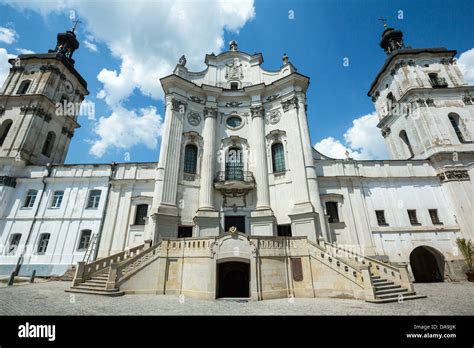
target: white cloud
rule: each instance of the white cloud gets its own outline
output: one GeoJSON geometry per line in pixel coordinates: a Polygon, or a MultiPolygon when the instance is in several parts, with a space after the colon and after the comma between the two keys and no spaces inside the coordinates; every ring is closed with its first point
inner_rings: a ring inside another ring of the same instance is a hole
{"type": "Polygon", "coordinates": [[[387,159],[388,155],[387,148],[379,129],[376,126],[378,122],[378,118],[375,112],[370,114],[362,116],[354,120],[352,126],[344,133],[344,144],[339,140],[330,137],[326,138],[315,144],[315,149],[329,157],[341,159],[346,159],[345,151],[349,151],[349,156],[355,159],[387,159]]]}
{"type": "MultiPolygon", "coordinates": [[[[26,1],[0,0],[18,9],[29,9],[39,12],[46,18],[51,12],[68,13],[70,9],[74,9],[83,22],[87,32],[86,39],[93,43],[87,36],[91,34],[94,40],[105,44],[120,62],[120,67],[117,71],[106,67],[100,71],[97,77],[104,87],[98,92],[97,97],[104,100],[112,110],[111,118],[120,111],[129,112],[122,107],[124,101],[137,89],[144,95],[160,100],[164,96],[158,79],[171,73],[181,54],[186,54],[189,70],[202,70],[204,55],[213,52],[218,53],[223,47],[224,29],[236,32],[255,16],[253,0],[231,0],[199,1],[177,0],[153,1],[145,0],[110,2],[101,1],[97,2],[75,0],[41,1],[26,1]]],[[[91,150],[97,155],[103,154],[109,147],[123,147],[118,138],[116,143],[106,140],[114,137],[106,135],[107,129],[97,133],[100,137],[91,150]]]]}
{"type": "Polygon", "coordinates": [[[474,48],[471,48],[471,49],[461,54],[458,60],[458,65],[466,80],[470,85],[474,85],[474,48]]]}
{"type": "Polygon", "coordinates": [[[6,44],[11,44],[17,41],[18,37],[18,35],[14,29],[5,27],[0,27],[0,42],[2,42],[6,44]]]}
{"type": "Polygon", "coordinates": [[[83,42],[86,47],[87,48],[91,51],[94,52],[98,52],[98,50],[97,45],[88,40],[84,40],[83,42]]]}
{"type": "Polygon", "coordinates": [[[16,48],[16,51],[20,54],[32,54],[36,52],[33,51],[28,49],[20,48],[16,48]]]}
{"type": "Polygon", "coordinates": [[[89,153],[97,157],[101,157],[109,148],[113,147],[121,149],[129,149],[134,146],[139,144],[143,144],[151,149],[156,149],[158,137],[161,136],[162,120],[155,107],[142,108],[137,112],[133,110],[128,110],[119,106],[107,117],[101,117],[97,123],[94,132],[101,138],[98,140],[88,140],[92,145],[89,153]]]}
{"type": "Polygon", "coordinates": [[[332,137],[328,137],[315,144],[314,148],[323,154],[331,158],[344,159],[346,158],[345,152],[347,151],[349,152],[349,156],[356,159],[359,155],[358,153],[354,153],[352,150],[345,146],[338,140],[332,137]]]}
{"type": "Polygon", "coordinates": [[[9,70],[11,66],[9,62],[8,63],[8,59],[16,57],[17,56],[8,53],[6,49],[2,48],[0,48],[0,90],[7,76],[8,76],[9,70]]]}

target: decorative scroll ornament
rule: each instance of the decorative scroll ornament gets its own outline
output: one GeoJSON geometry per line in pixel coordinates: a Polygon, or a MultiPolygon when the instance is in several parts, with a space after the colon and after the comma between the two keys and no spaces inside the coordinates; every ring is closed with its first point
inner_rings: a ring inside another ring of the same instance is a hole
{"type": "Polygon", "coordinates": [[[182,114],[184,114],[186,110],[186,103],[183,102],[179,100],[173,98],[171,101],[172,105],[172,111],[174,111],[178,112],[182,114]]]}
{"type": "Polygon", "coordinates": [[[251,107],[250,109],[252,117],[252,118],[257,117],[263,117],[264,113],[264,109],[263,106],[254,106],[256,107],[251,107]]]}
{"type": "Polygon", "coordinates": [[[298,108],[298,99],[296,96],[288,100],[282,102],[283,111],[286,112],[294,108],[298,108]]]}
{"type": "Polygon", "coordinates": [[[204,118],[210,117],[215,118],[217,117],[218,112],[217,108],[205,107],[204,110],[204,118]]]}
{"type": "Polygon", "coordinates": [[[189,124],[191,124],[193,126],[197,126],[199,125],[201,121],[201,117],[199,113],[195,112],[190,112],[187,117],[189,124]]]}
{"type": "Polygon", "coordinates": [[[229,233],[233,236],[238,232],[236,227],[235,226],[231,226],[229,229],[229,233]]]}
{"type": "Polygon", "coordinates": [[[0,176],[0,187],[3,186],[15,188],[16,186],[16,178],[11,177],[7,176],[0,176]]]}
{"type": "Polygon", "coordinates": [[[227,80],[235,79],[239,80],[243,78],[243,76],[242,65],[237,57],[235,57],[232,62],[232,63],[226,65],[226,72],[225,76],[227,80]]]}
{"type": "Polygon", "coordinates": [[[281,114],[279,110],[272,110],[267,114],[268,122],[271,124],[275,124],[279,122],[281,118],[281,114]]]}
{"type": "Polygon", "coordinates": [[[442,172],[436,175],[440,178],[441,182],[454,181],[469,181],[470,179],[469,175],[467,170],[450,170],[448,171],[442,172]]]}

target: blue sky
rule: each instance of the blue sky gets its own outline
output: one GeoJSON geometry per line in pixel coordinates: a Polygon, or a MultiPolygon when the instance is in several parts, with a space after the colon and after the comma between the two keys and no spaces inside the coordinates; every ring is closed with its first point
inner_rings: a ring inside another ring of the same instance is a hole
{"type": "MultiPolygon", "coordinates": [[[[46,5],[39,5],[29,1],[18,3],[0,1],[0,27],[16,33],[13,39],[0,41],[0,47],[15,56],[20,48],[42,53],[55,46],[56,33],[71,27],[69,15],[72,9],[83,22],[77,32],[82,45],[75,55],[76,68],[88,82],[90,94],[88,99],[96,103],[96,116],[93,121],[82,116],[79,120],[82,126],[75,134],[67,158],[68,163],[143,161],[157,161],[159,154],[159,122],[164,113],[158,78],[170,72],[182,52],[186,54],[191,67],[196,70],[204,69],[203,58],[208,46],[218,54],[220,43],[209,43],[209,38],[223,39],[225,50],[230,40],[237,39],[240,50],[250,53],[261,52],[264,57],[264,68],[270,70],[280,68],[282,54],[286,53],[299,72],[312,78],[308,96],[308,114],[313,144],[332,136],[339,143],[361,153],[368,149],[357,148],[361,144],[369,149],[372,141],[375,147],[384,147],[379,132],[372,123],[358,125],[366,127],[371,135],[362,140],[344,136],[354,125],[353,121],[374,111],[370,98],[366,96],[369,86],[385,59],[385,54],[378,45],[383,27],[377,18],[386,17],[390,25],[403,30],[406,43],[414,47],[444,47],[458,50],[458,55],[474,48],[474,13],[472,1],[451,1],[448,8],[446,1],[436,0],[422,1],[344,0],[280,1],[260,0],[218,10],[223,13],[213,26],[202,23],[197,13],[203,16],[215,3],[182,2],[169,12],[164,4],[154,5],[153,11],[157,11],[157,21],[142,14],[143,22],[124,23],[110,15],[117,12],[117,17],[129,10],[131,19],[139,6],[127,1],[113,2],[109,5],[126,8],[106,11],[103,6],[69,0],[58,9],[52,0],[46,5]],[[136,131],[125,145],[115,144],[121,138],[109,133],[126,132],[128,127],[150,128],[150,124],[156,125],[151,136],[136,131]],[[182,30],[170,20],[175,14],[191,27],[190,31],[182,30]],[[140,68],[149,70],[147,79],[142,86],[140,68]],[[86,39],[96,46],[96,51],[86,48],[86,39]],[[202,42],[192,34],[194,29],[203,36],[202,42]],[[179,46],[165,49],[168,40],[179,46]],[[91,154],[91,145],[103,138],[91,154]],[[125,119],[123,130],[114,128],[125,119]],[[123,37],[123,41],[114,37],[114,30],[123,37]],[[343,66],[344,57],[349,59],[349,66],[343,66]],[[109,25],[102,25],[100,15],[109,25]],[[96,97],[102,89],[103,99],[96,97]],[[133,52],[129,57],[127,47],[133,52]],[[132,67],[138,71],[127,72],[132,67]]],[[[378,152],[369,153],[367,157],[384,157],[382,149],[378,152]]],[[[141,11],[146,11],[151,2],[143,2],[141,11]]]]}

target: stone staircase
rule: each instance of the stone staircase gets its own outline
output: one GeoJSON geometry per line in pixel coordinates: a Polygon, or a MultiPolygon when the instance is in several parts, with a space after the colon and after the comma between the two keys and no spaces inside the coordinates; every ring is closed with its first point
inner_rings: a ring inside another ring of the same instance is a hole
{"type": "Polygon", "coordinates": [[[360,268],[368,268],[368,272],[366,272],[366,276],[370,276],[370,283],[364,284],[364,287],[372,287],[373,293],[371,297],[366,298],[366,302],[377,303],[403,302],[407,300],[426,298],[426,295],[418,295],[415,291],[412,283],[409,277],[406,266],[395,266],[385,262],[369,257],[360,255],[352,251],[343,249],[337,245],[322,241],[322,246],[327,250],[338,255],[339,259],[349,261],[356,262],[360,268]]]}
{"type": "Polygon", "coordinates": [[[117,288],[107,289],[107,283],[109,276],[109,269],[104,269],[94,275],[89,279],[77,285],[73,286],[69,289],[64,290],[67,292],[79,293],[101,295],[115,297],[124,295],[124,291],[121,291],[117,288]]]}
{"type": "Polygon", "coordinates": [[[408,300],[423,298],[428,297],[425,295],[417,295],[415,291],[412,291],[407,288],[400,285],[397,285],[393,282],[383,278],[379,276],[372,276],[372,282],[375,289],[375,299],[370,300],[366,300],[366,302],[375,303],[379,303],[402,302],[408,300]]]}
{"type": "Polygon", "coordinates": [[[161,243],[158,243],[146,249],[144,244],[125,251],[103,258],[90,263],[80,262],[79,261],[72,287],[64,291],[69,292],[89,294],[109,296],[114,297],[126,294],[120,290],[120,286],[124,281],[157,258],[161,243]]]}

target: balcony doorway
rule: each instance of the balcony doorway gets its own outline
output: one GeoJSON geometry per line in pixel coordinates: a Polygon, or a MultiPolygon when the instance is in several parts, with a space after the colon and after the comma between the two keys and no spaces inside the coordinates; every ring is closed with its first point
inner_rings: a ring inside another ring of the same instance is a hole
{"type": "Polygon", "coordinates": [[[242,150],[236,147],[233,147],[228,150],[226,158],[225,169],[225,180],[234,181],[243,181],[244,179],[243,163],[242,158],[242,150]]]}
{"type": "Polygon", "coordinates": [[[237,228],[238,232],[245,233],[246,233],[245,224],[245,216],[225,216],[224,223],[224,232],[228,232],[230,227],[234,226],[237,228]]]}

